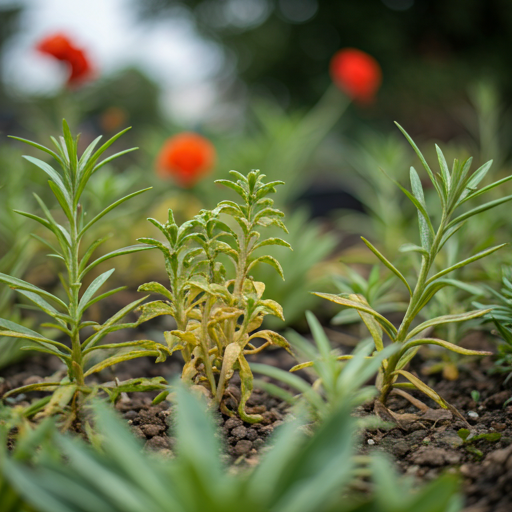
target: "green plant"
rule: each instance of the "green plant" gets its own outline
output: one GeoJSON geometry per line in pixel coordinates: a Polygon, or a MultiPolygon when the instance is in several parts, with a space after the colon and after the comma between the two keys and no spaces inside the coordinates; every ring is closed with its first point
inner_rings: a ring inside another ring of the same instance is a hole
{"type": "MultiPolygon", "coordinates": [[[[407,307],[407,303],[403,301],[402,294],[396,290],[396,282],[393,275],[388,275],[385,277],[381,277],[379,267],[375,264],[372,268],[367,279],[350,267],[345,265],[344,270],[347,275],[337,275],[333,276],[333,281],[340,293],[358,294],[364,296],[371,307],[381,314],[406,311],[407,307]]],[[[339,312],[331,321],[334,325],[341,325],[355,322],[361,320],[356,310],[347,309],[339,312]]]]}
{"type": "MultiPolygon", "coordinates": [[[[33,206],[27,196],[27,185],[33,183],[33,174],[22,165],[19,153],[13,148],[3,144],[0,148],[0,165],[10,171],[3,174],[0,180],[0,272],[9,274],[18,278],[22,277],[35,255],[37,243],[29,239],[29,221],[13,212],[13,206],[24,209],[33,206]]],[[[21,317],[19,309],[15,304],[14,291],[7,287],[0,287],[0,318],[6,318],[12,321],[21,322],[21,317]]],[[[0,351],[0,368],[5,367],[21,358],[24,354],[20,349],[24,341],[11,338],[4,338],[0,343],[2,347],[0,351]]]]}
{"type": "Polygon", "coordinates": [[[462,428],[457,431],[458,436],[462,439],[463,445],[467,451],[473,455],[478,459],[482,459],[484,455],[483,452],[473,445],[479,441],[485,441],[491,443],[495,443],[501,440],[502,434],[497,432],[493,432],[475,435],[476,434],[471,435],[470,429],[462,428]]]}
{"type": "Polygon", "coordinates": [[[313,384],[304,379],[276,367],[255,363],[251,364],[252,371],[277,380],[300,393],[298,397],[274,384],[258,381],[259,387],[299,407],[307,406],[308,416],[314,421],[324,420],[343,403],[350,403],[353,408],[375,396],[375,388],[362,386],[376,374],[382,361],[394,351],[396,347],[388,347],[376,357],[368,358],[371,351],[371,346],[362,347],[355,355],[340,355],[333,351],[328,338],[315,316],[308,310],[306,317],[315,342],[316,348],[307,340],[294,331],[287,331],[287,337],[295,351],[304,362],[293,367],[290,372],[307,369],[312,377],[313,384]]]}
{"type": "MultiPolygon", "coordinates": [[[[120,290],[119,288],[96,295],[115,269],[109,270],[92,280],[86,289],[84,285],[86,277],[97,265],[116,256],[132,253],[152,248],[141,244],[116,250],[91,261],[94,250],[107,239],[96,240],[86,244],[84,249],[85,237],[96,223],[114,208],[145,190],[135,192],[116,201],[89,220],[81,203],[81,197],[91,176],[111,160],[132,150],[122,151],[98,162],[100,157],[126,130],[121,132],[94,151],[101,137],[92,142],[80,158],[77,153],[78,137],[73,138],[67,124],[63,120],[63,136],[59,141],[51,137],[57,151],[23,139],[18,139],[50,155],[62,167],[60,173],[46,162],[29,156],[24,157],[49,176],[48,184],[62,210],[62,218],[66,223],[65,227],[59,217],[55,218],[43,201],[36,195],[36,199],[44,213],[44,217],[21,211],[16,212],[37,222],[56,238],[57,245],[40,237],[36,237],[52,250],[50,256],[62,262],[67,274],[59,276],[66,297],[62,298],[20,279],[0,273],[0,280],[32,302],[44,313],[52,318],[54,323],[44,323],[41,327],[49,327],[65,334],[70,340],[71,347],[62,342],[45,336],[12,321],[0,319],[0,332],[2,336],[30,340],[33,344],[23,348],[55,355],[66,365],[67,375],[59,380],[50,380],[17,388],[5,394],[4,398],[16,393],[35,391],[54,391],[53,395],[42,402],[44,417],[64,410],[71,404],[65,426],[69,426],[76,416],[85,397],[95,394],[99,388],[86,382],[87,377],[119,362],[147,355],[165,357],[163,346],[147,340],[109,344],[100,344],[106,335],[123,328],[136,326],[138,322],[120,323],[122,319],[142,302],[144,298],[132,302],[106,321],[103,325],[83,319],[84,314],[90,306],[120,290]],[[80,331],[90,327],[94,332],[82,340],[80,331]],[[113,355],[107,355],[113,351],[117,352],[113,355]]],[[[126,390],[132,389],[128,383],[121,387],[116,382],[113,397],[118,396],[119,388],[126,390]]]]}
{"type": "Polygon", "coordinates": [[[512,276],[512,269],[507,267],[502,270],[503,275],[502,280],[503,286],[500,293],[489,287],[487,289],[494,297],[498,299],[499,304],[487,305],[483,305],[477,302],[473,303],[476,307],[487,310],[486,319],[493,322],[502,341],[498,346],[498,356],[490,373],[497,373],[508,374],[505,380],[505,384],[512,378],[512,284],[511,280],[512,276]]]}
{"type": "Polygon", "coordinates": [[[316,294],[338,304],[357,310],[371,334],[378,352],[384,348],[383,332],[401,349],[384,361],[376,384],[380,392],[379,400],[384,404],[393,388],[417,388],[444,408],[453,408],[433,390],[404,368],[415,355],[421,346],[432,344],[466,355],[480,355],[489,353],[467,350],[442,339],[427,337],[428,330],[447,323],[465,321],[485,315],[490,310],[480,310],[431,318],[413,327],[413,322],[438,291],[455,283],[445,276],[458,269],[490,254],[501,248],[504,244],[492,247],[435,272],[435,260],[445,244],[470,217],[511,200],[511,195],[484,204],[456,215],[456,210],[468,201],[489,191],[512,178],[511,176],[477,189],[493,162],[488,162],[470,175],[471,158],[461,163],[455,160],[450,171],[442,151],[436,146],[441,172],[434,174],[420,151],[407,133],[398,125],[418,156],[439,198],[441,215],[436,230],[433,224],[425,202],[422,183],[415,169],[411,166],[410,173],[412,193],[396,183],[418,210],[419,226],[421,245],[407,244],[401,247],[401,251],[416,253],[422,258],[414,287],[399,270],[367,240],[362,240],[381,262],[397,276],[406,288],[410,296],[407,310],[398,328],[385,317],[369,306],[365,298],[354,294],[350,295],[316,294]],[[397,382],[398,377],[406,377],[407,383],[397,382]]]}
{"type": "Polygon", "coordinates": [[[27,463],[31,462],[38,448],[43,444],[49,447],[49,442],[54,432],[54,425],[49,421],[44,422],[39,428],[35,429],[30,428],[24,414],[20,411],[21,407],[5,407],[0,402],[0,511],[5,512],[29,512],[34,510],[28,504],[13,487],[6,475],[7,471],[5,466],[10,460],[19,463],[27,463]],[[16,442],[12,444],[11,449],[7,448],[11,430],[16,428],[16,442]]]}
{"type": "Polygon", "coordinates": [[[282,336],[270,330],[258,330],[267,314],[283,318],[281,306],[275,301],[262,298],[266,284],[252,280],[250,273],[257,263],[268,263],[283,277],[282,268],[276,259],[266,254],[257,256],[258,249],[272,245],[290,246],[279,238],[260,239],[260,228],[275,225],[287,231],[281,220],[283,213],[272,207],[273,201],[265,196],[276,191],[275,187],[283,182],[262,183],[264,176],[258,171],[251,171],[246,177],[235,171],[230,171],[237,181],[219,180],[215,183],[226,185],[242,197],[242,205],[230,200],[221,201],[213,211],[202,210],[197,216],[178,227],[170,209],[168,222],[164,225],[153,219],[148,219],[165,235],[168,245],[152,238],[142,238],[138,241],[151,244],[163,253],[170,284],[169,290],[155,281],[142,285],[139,290],[160,293],[168,301],[156,301],[143,305],[141,321],[163,315],[171,315],[175,320],[177,329],[164,333],[169,353],[180,350],[185,361],[182,378],[186,382],[204,386],[214,403],[227,414],[232,415],[223,402],[224,391],[235,370],[239,371],[241,382],[241,398],[238,409],[240,417],[249,423],[262,420],[260,415],[247,415],[245,405],[252,392],[253,378],[245,355],[257,353],[268,345],[275,344],[288,349],[288,344],[282,336]],[[223,256],[230,260],[234,268],[234,279],[227,279],[225,267],[219,259],[223,256]],[[257,348],[251,343],[258,338],[265,342],[257,348]]]}
{"type": "Polygon", "coordinates": [[[95,409],[95,423],[98,434],[98,450],[78,439],[71,439],[58,433],[54,434],[55,449],[45,448],[32,468],[22,461],[9,458],[4,459],[4,476],[20,495],[39,512],[195,512],[199,511],[218,512],[320,512],[406,512],[420,510],[427,512],[452,512],[458,510],[457,481],[453,476],[447,476],[414,493],[409,482],[401,482],[383,458],[376,459],[370,464],[353,456],[354,427],[355,421],[346,405],[333,412],[312,436],[305,435],[298,420],[287,423],[275,434],[271,449],[261,457],[260,463],[251,471],[230,471],[220,460],[220,445],[214,422],[204,411],[204,405],[181,387],[177,392],[176,457],[165,459],[143,453],[139,443],[112,411],[98,404],[95,409]],[[370,474],[375,484],[375,492],[368,497],[357,493],[351,488],[361,470],[370,474]]]}

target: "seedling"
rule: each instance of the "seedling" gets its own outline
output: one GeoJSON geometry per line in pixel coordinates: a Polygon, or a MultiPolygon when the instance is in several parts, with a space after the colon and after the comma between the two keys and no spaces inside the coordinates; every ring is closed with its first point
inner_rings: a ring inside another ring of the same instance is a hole
{"type": "Polygon", "coordinates": [[[273,201],[265,196],[276,191],[275,187],[284,183],[278,181],[263,183],[264,174],[253,170],[246,177],[235,171],[230,172],[238,181],[220,180],[216,182],[232,189],[243,199],[241,204],[229,200],[221,201],[213,211],[205,211],[178,227],[170,209],[167,223],[163,224],[153,219],[148,220],[165,235],[167,245],[153,238],[142,238],[138,241],[153,245],[163,253],[170,284],[169,290],[155,281],[142,285],[139,290],[159,293],[168,300],[148,303],[142,306],[142,321],[163,315],[170,315],[175,319],[177,328],[164,333],[168,352],[180,351],[185,361],[181,380],[194,385],[201,385],[214,404],[219,406],[224,413],[232,415],[224,403],[224,393],[234,371],[238,370],[241,380],[241,397],[238,408],[239,416],[246,422],[258,422],[262,416],[246,414],[245,405],[252,392],[253,378],[246,356],[257,353],[270,345],[277,345],[289,350],[289,346],[284,337],[271,330],[258,330],[267,314],[274,315],[284,320],[281,306],[275,301],[262,298],[266,284],[252,280],[250,271],[259,263],[268,263],[284,278],[280,262],[268,255],[255,255],[259,248],[271,245],[291,246],[279,238],[260,239],[260,229],[274,224],[286,232],[286,228],[281,219],[285,214],[272,207],[273,201]],[[227,279],[221,256],[227,257],[234,266],[234,279],[227,279]],[[265,341],[257,348],[252,342],[258,338],[265,341]]]}
{"type": "Polygon", "coordinates": [[[296,396],[276,385],[262,381],[258,381],[259,387],[285,400],[291,404],[296,404],[300,407],[305,406],[308,412],[308,416],[314,421],[324,420],[343,403],[349,402],[354,407],[372,398],[375,394],[375,388],[365,387],[365,383],[375,375],[383,359],[394,351],[396,347],[389,347],[377,356],[372,358],[368,357],[372,347],[363,347],[354,357],[337,354],[331,347],[329,340],[317,319],[311,312],[307,312],[306,317],[315,342],[315,346],[294,331],[290,331],[286,334],[294,349],[302,359],[309,359],[310,361],[296,365],[288,372],[270,365],[252,363],[251,368],[257,373],[268,376],[281,382],[300,393],[296,396]],[[293,373],[307,368],[313,378],[313,384],[293,373]]]}
{"type": "Polygon", "coordinates": [[[436,258],[448,240],[473,216],[511,200],[512,195],[491,201],[456,215],[456,211],[466,202],[479,196],[512,179],[512,175],[479,189],[478,186],[490,168],[492,161],[487,162],[470,175],[471,158],[463,162],[455,160],[450,171],[440,147],[436,147],[441,172],[434,174],[421,152],[405,130],[398,125],[418,156],[438,196],[440,204],[440,217],[437,227],[435,227],[425,201],[422,183],[416,170],[411,166],[410,173],[412,193],[397,183],[396,184],[415,206],[418,212],[421,245],[409,243],[401,247],[401,251],[417,254],[421,260],[415,284],[411,285],[401,271],[369,242],[363,238],[364,242],[380,261],[397,276],[409,293],[408,307],[398,328],[389,320],[370,306],[364,297],[354,294],[337,295],[321,293],[317,295],[340,305],[357,310],[371,334],[377,351],[382,351],[384,347],[383,333],[401,348],[383,362],[377,381],[377,386],[380,393],[379,400],[385,405],[392,389],[400,389],[403,396],[408,396],[404,389],[419,389],[443,408],[448,408],[456,412],[441,396],[405,368],[422,345],[437,345],[463,355],[485,355],[491,353],[465,349],[447,341],[426,336],[425,331],[440,325],[456,322],[461,322],[486,315],[490,309],[435,317],[413,326],[415,319],[440,289],[458,284],[445,276],[456,270],[495,252],[505,244],[487,249],[440,270],[435,269],[436,258]],[[399,377],[404,377],[408,382],[397,382],[399,377]]]}
{"type": "Polygon", "coordinates": [[[503,269],[503,275],[502,280],[503,286],[500,293],[487,286],[487,290],[498,299],[498,304],[490,305],[485,305],[475,302],[474,305],[481,308],[491,308],[486,315],[486,319],[493,322],[502,341],[498,346],[498,356],[491,371],[493,373],[508,374],[503,383],[507,383],[512,377],[512,285],[511,281],[512,275],[511,269],[503,269]]]}
{"type": "Polygon", "coordinates": [[[463,445],[467,451],[473,455],[478,459],[481,459],[484,455],[482,451],[473,446],[474,443],[481,440],[484,440],[488,442],[493,443],[500,441],[502,435],[495,432],[471,436],[470,430],[466,428],[462,428],[457,431],[458,436],[462,439],[463,445]]]}
{"type": "Polygon", "coordinates": [[[84,315],[92,305],[125,288],[118,288],[96,295],[115,269],[108,270],[97,277],[84,289],[85,278],[97,265],[114,257],[146,250],[152,248],[144,245],[135,245],[110,252],[92,261],[92,254],[107,238],[85,243],[85,239],[92,227],[114,208],[149,189],[137,191],[116,201],[89,220],[81,203],[81,197],[91,176],[106,164],[136,148],[125,150],[98,162],[100,157],[126,130],[120,132],[94,151],[101,137],[96,138],[82,154],[78,156],[78,137],[73,138],[67,123],[63,121],[63,136],[58,140],[51,138],[56,150],[52,150],[34,142],[13,137],[50,155],[61,167],[61,173],[45,162],[30,156],[24,157],[49,176],[49,186],[62,210],[67,225],[60,225],[43,200],[35,196],[43,212],[43,217],[27,212],[16,212],[37,222],[53,235],[57,245],[34,234],[38,240],[50,248],[52,252],[49,256],[61,262],[66,273],[59,275],[64,294],[63,298],[23,280],[0,273],[0,280],[32,302],[54,321],[41,326],[60,331],[70,340],[70,346],[60,339],[52,339],[12,321],[0,319],[0,333],[4,339],[9,337],[32,341],[24,349],[42,352],[56,356],[64,363],[68,374],[60,380],[51,379],[13,389],[2,397],[34,391],[50,391],[54,394],[38,402],[38,407],[31,410],[32,414],[42,409],[42,417],[61,412],[68,412],[64,428],[68,427],[77,416],[85,399],[102,389],[116,398],[121,391],[128,391],[155,386],[159,389],[159,380],[142,384],[140,379],[123,383],[100,386],[88,384],[88,377],[106,368],[126,360],[148,355],[165,358],[164,347],[148,340],[141,340],[112,344],[102,344],[103,339],[111,332],[130,327],[135,327],[139,322],[120,323],[125,316],[136,309],[146,299],[142,298],[126,306],[101,325],[96,322],[84,320],[84,315]],[[85,328],[93,329],[93,333],[82,339],[81,334],[85,328]]]}

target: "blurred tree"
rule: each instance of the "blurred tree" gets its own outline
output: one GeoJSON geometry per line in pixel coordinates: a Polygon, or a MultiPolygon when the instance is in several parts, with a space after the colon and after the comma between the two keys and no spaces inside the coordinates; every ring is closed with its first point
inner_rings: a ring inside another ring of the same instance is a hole
{"type": "MultiPolygon", "coordinates": [[[[22,9],[21,7],[12,3],[4,2],[4,6],[0,4],[0,56],[1,54],[5,43],[11,35],[17,31],[19,27],[18,25],[19,15],[22,9]]],[[[10,100],[5,93],[2,67],[0,67],[0,133],[5,131],[7,127],[11,125],[13,117],[13,113],[10,107],[10,100]]]]}
{"type": "MultiPolygon", "coordinates": [[[[369,0],[362,2],[354,0],[183,0],[133,0],[143,19],[186,16],[193,18],[202,34],[224,45],[227,59],[235,61],[238,75],[255,90],[266,89],[284,102],[290,100],[292,104],[312,104],[324,90],[329,81],[328,63],[335,51],[343,47],[356,47],[376,57],[384,69],[384,84],[378,107],[385,118],[391,109],[395,118],[417,109],[418,102],[439,104],[465,93],[467,83],[484,74],[494,77],[505,92],[512,93],[512,69],[509,65],[509,49],[512,44],[512,3],[507,0],[390,0],[369,0]]],[[[436,124],[437,135],[443,135],[436,124]]]]}

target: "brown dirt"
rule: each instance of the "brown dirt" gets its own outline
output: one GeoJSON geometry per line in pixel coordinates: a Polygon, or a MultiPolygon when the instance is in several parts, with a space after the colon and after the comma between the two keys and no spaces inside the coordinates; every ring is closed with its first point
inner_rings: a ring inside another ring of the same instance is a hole
{"type": "MultiPolygon", "coordinates": [[[[466,501],[466,512],[510,512],[512,508],[512,404],[504,408],[503,403],[512,396],[512,390],[503,385],[504,376],[491,376],[487,374],[492,362],[489,358],[466,365],[458,380],[450,381],[429,377],[428,382],[437,392],[458,409],[469,425],[425,399],[420,393],[411,393],[417,398],[424,401],[432,409],[422,414],[403,397],[392,396],[388,405],[395,413],[405,415],[399,426],[387,430],[379,429],[364,431],[359,452],[364,453],[380,450],[392,455],[401,471],[422,481],[432,480],[445,471],[461,474],[466,501]],[[470,434],[465,444],[458,433],[461,428],[469,428],[470,434]],[[477,390],[481,394],[478,403],[474,402],[470,392],[477,390]],[[471,438],[484,435],[476,440],[471,438]]],[[[282,423],[287,413],[286,404],[256,389],[248,405],[249,412],[262,414],[265,421],[256,425],[247,424],[237,417],[218,416],[218,423],[224,435],[228,460],[233,464],[257,465],[260,450],[273,430],[282,423]]],[[[136,436],[143,440],[145,449],[159,451],[171,457],[175,441],[171,429],[172,409],[166,401],[156,406],[150,405],[154,394],[141,394],[122,397],[115,407],[127,421],[136,436]]],[[[32,382],[35,378],[51,375],[60,368],[55,359],[38,354],[3,371],[0,392],[32,382]]],[[[148,357],[118,365],[115,369],[101,375],[102,380],[163,376],[169,379],[179,374],[182,365],[178,357],[173,357],[156,366],[148,357]]],[[[266,351],[258,356],[258,361],[288,369],[294,363],[283,350],[266,351]]],[[[419,357],[411,370],[421,377],[421,368],[427,363],[419,357]]],[[[363,416],[373,413],[371,405],[360,407],[356,414],[363,416]]],[[[232,393],[236,399],[236,380],[233,380],[232,393]]],[[[20,397],[23,404],[27,397],[20,397]]]]}

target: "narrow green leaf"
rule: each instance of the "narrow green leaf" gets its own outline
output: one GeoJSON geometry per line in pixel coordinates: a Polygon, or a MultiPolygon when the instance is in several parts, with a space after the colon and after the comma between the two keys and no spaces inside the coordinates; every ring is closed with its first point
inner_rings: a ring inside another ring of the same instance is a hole
{"type": "Polygon", "coordinates": [[[446,341],[440,339],[434,338],[420,338],[422,339],[413,340],[406,342],[400,352],[400,358],[410,349],[414,347],[425,345],[435,345],[440,346],[454,352],[464,355],[492,355],[492,352],[484,351],[480,351],[467,349],[446,341]]]}
{"type": "Polygon", "coordinates": [[[69,205],[65,197],[62,193],[58,186],[53,183],[52,181],[48,181],[49,186],[57,199],[64,213],[69,221],[72,222],[73,218],[73,214],[72,213],[69,205]]]}
{"type": "Polygon", "coordinates": [[[102,256],[87,266],[82,272],[80,276],[80,279],[89,272],[95,267],[99,264],[110,259],[121,255],[130,254],[147,250],[155,248],[154,247],[145,245],[134,245],[113,251],[102,256]]]}
{"type": "Polygon", "coordinates": [[[123,286],[108,291],[92,299],[86,304],[85,303],[84,311],[94,304],[119,292],[127,289],[129,287],[125,286],[123,286]]]}
{"type": "Polygon", "coordinates": [[[450,190],[451,186],[451,179],[450,172],[446,160],[442,151],[437,144],[435,146],[438,157],[439,164],[442,178],[446,188],[447,194],[450,190]]]}
{"type": "Polygon", "coordinates": [[[104,283],[105,283],[115,270],[116,269],[112,269],[105,272],[99,276],[95,278],[87,289],[82,296],[79,303],[78,308],[78,314],[81,315],[85,310],[87,305],[94,295],[104,283]]]}
{"type": "Polygon", "coordinates": [[[468,181],[465,188],[460,197],[457,203],[457,206],[461,205],[464,201],[464,198],[476,191],[479,184],[485,177],[493,162],[494,161],[490,160],[475,171],[471,177],[468,181]]]}
{"type": "Polygon", "coordinates": [[[92,153],[99,142],[102,138],[101,134],[93,140],[82,154],[78,162],[79,176],[83,170],[92,153]]]}
{"type": "Polygon", "coordinates": [[[468,264],[478,260],[487,256],[498,250],[508,244],[504,243],[486,250],[482,251],[471,257],[459,262],[458,263],[439,272],[426,281],[426,285],[432,283],[441,277],[451,272],[468,264]]]}
{"type": "Polygon", "coordinates": [[[399,249],[399,251],[404,253],[407,252],[417,252],[426,257],[429,257],[429,252],[424,248],[414,244],[410,243],[407,243],[402,245],[399,249]]]}
{"type": "Polygon", "coordinates": [[[411,166],[410,171],[410,177],[412,190],[414,195],[423,208],[423,211],[418,211],[419,226],[420,236],[423,247],[428,251],[430,250],[432,243],[432,235],[430,228],[432,225],[426,209],[426,205],[421,181],[415,169],[411,166]]]}
{"type": "Polygon", "coordinates": [[[24,155],[23,158],[32,163],[38,167],[46,173],[57,186],[65,198],[68,205],[71,205],[71,198],[68,191],[63,182],[60,174],[51,166],[45,162],[39,159],[29,156],[24,155]]]}
{"type": "Polygon", "coordinates": [[[90,258],[94,252],[99,246],[110,238],[110,236],[106,236],[106,237],[99,239],[95,240],[88,248],[86,252],[84,254],[80,262],[79,269],[80,274],[86,266],[90,258]]]}
{"type": "Polygon", "coordinates": [[[346,298],[331,294],[314,292],[312,294],[340,305],[356,309],[368,313],[374,317],[384,329],[393,341],[397,333],[396,327],[388,320],[370,307],[360,303],[352,301],[346,298]]]}
{"type": "Polygon", "coordinates": [[[32,141],[22,138],[14,136],[8,135],[8,137],[19,141],[25,143],[38,149],[50,155],[51,156],[58,162],[62,165],[64,163],[61,157],[56,153],[50,149],[42,145],[32,141]]]}
{"type": "Polygon", "coordinates": [[[18,210],[12,210],[16,213],[23,216],[35,221],[41,224],[49,230],[53,232],[53,229],[51,224],[47,220],[40,217],[36,215],[18,210]]]}
{"type": "Polygon", "coordinates": [[[78,236],[80,239],[88,229],[105,215],[118,206],[128,200],[142,193],[152,189],[152,186],[147,188],[143,189],[128,195],[116,201],[109,206],[103,210],[92,219],[83,227],[78,236]]]}
{"type": "Polygon", "coordinates": [[[105,359],[99,363],[93,366],[84,373],[84,377],[87,377],[104,369],[122,362],[142,357],[150,356],[157,357],[160,355],[158,351],[154,350],[134,350],[129,352],[118,355],[112,356],[105,359]]]}
{"type": "Polygon", "coordinates": [[[363,237],[360,237],[363,241],[372,252],[379,258],[381,262],[397,276],[404,284],[409,292],[410,296],[412,296],[412,290],[409,285],[407,281],[400,271],[383,255],[367,240],[363,237]]]}
{"type": "Polygon", "coordinates": [[[61,324],[65,325],[65,321],[62,319],[70,320],[70,317],[62,314],[58,311],[40,296],[38,294],[24,290],[18,289],[17,291],[26,297],[33,302],[44,312],[53,318],[57,319],[61,324]]]}
{"type": "Polygon", "coordinates": [[[139,149],[138,147],[134,147],[126,150],[121,151],[107,158],[95,166],[93,170],[93,173],[97,172],[100,168],[114,160],[124,155],[137,150],[139,149]]]}
{"type": "Polygon", "coordinates": [[[464,213],[454,219],[447,225],[446,230],[469,218],[473,216],[493,208],[511,200],[512,200],[512,195],[510,195],[505,197],[488,202],[464,213]]]}
{"type": "Polygon", "coordinates": [[[511,175],[507,177],[506,177],[470,194],[466,197],[458,204],[462,204],[467,201],[483,194],[508,181],[512,180],[512,175],[511,175]]]}
{"type": "MultiPolygon", "coordinates": [[[[5,330],[0,330],[1,337],[8,337],[13,338],[26,339],[38,343],[47,348],[51,348],[47,345],[51,345],[67,352],[71,354],[71,349],[65,345],[59,342],[54,341],[48,338],[42,336],[38,334],[35,336],[31,334],[27,334],[22,332],[9,331],[5,330]]],[[[59,357],[66,357],[65,354],[60,354],[59,357]]]]}
{"type": "Polygon", "coordinates": [[[450,315],[446,315],[431,319],[424,322],[419,325],[410,332],[406,338],[405,341],[409,340],[429,327],[451,323],[463,322],[469,320],[480,317],[491,311],[491,308],[486,310],[479,310],[458,314],[450,315]]]}
{"type": "Polygon", "coordinates": [[[50,293],[20,279],[1,273],[0,274],[0,282],[4,282],[12,288],[15,289],[25,290],[36,294],[49,299],[57,303],[67,311],[67,306],[62,300],[50,293]]]}
{"type": "Polygon", "coordinates": [[[441,200],[444,205],[444,198],[443,194],[435,177],[422,153],[407,132],[396,122],[394,122],[406,138],[416,153],[420,160],[429,177],[435,188],[441,200]]]}
{"type": "Polygon", "coordinates": [[[290,373],[273,366],[257,363],[250,363],[250,367],[253,372],[270,377],[277,380],[302,393],[305,399],[315,405],[320,410],[324,409],[324,404],[320,395],[316,393],[309,383],[296,375],[290,373]]]}

